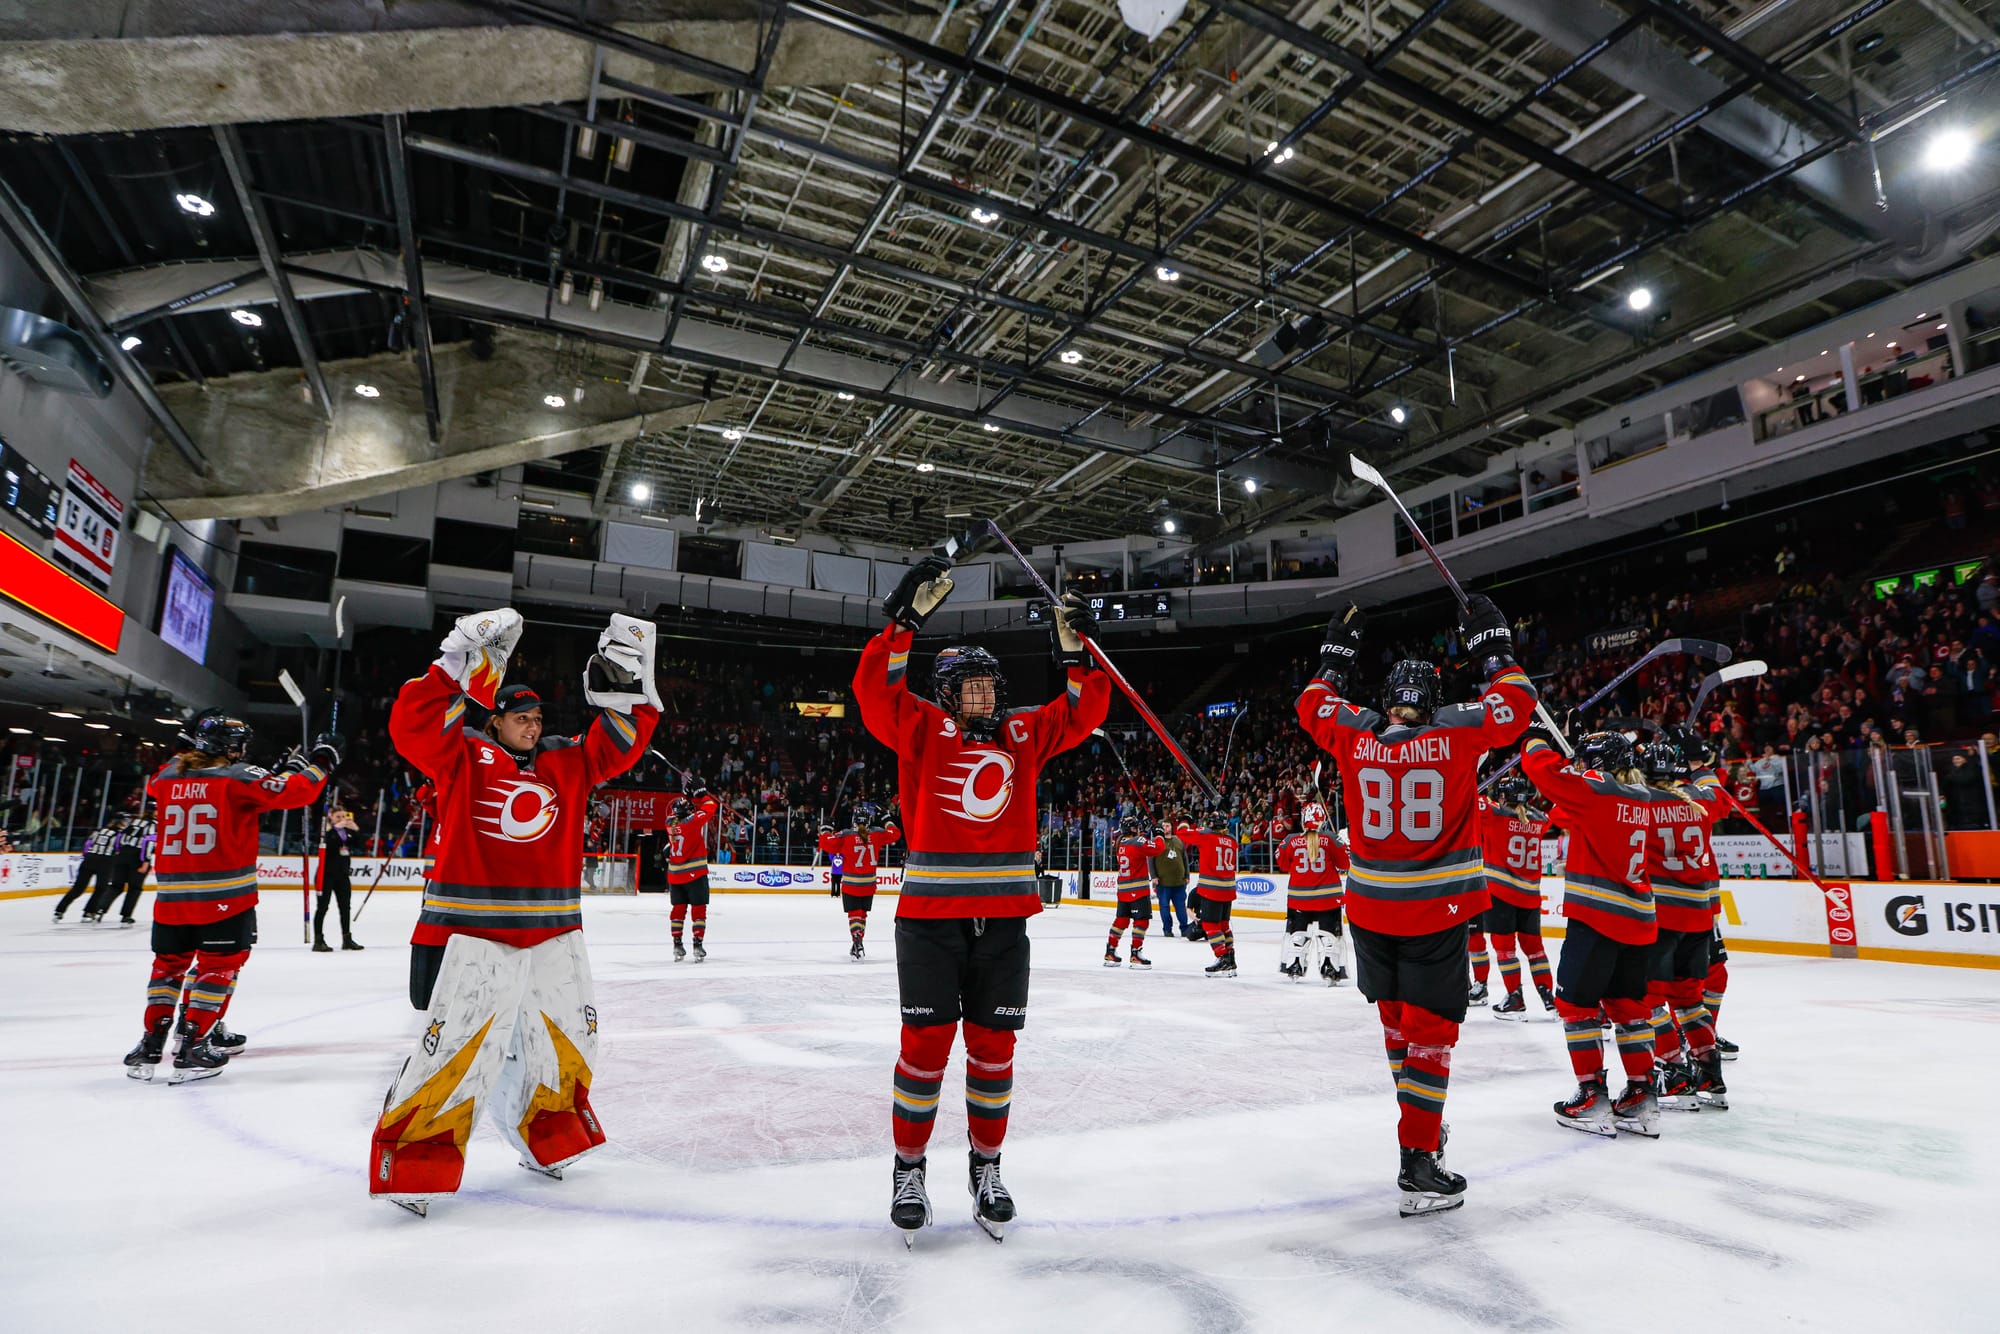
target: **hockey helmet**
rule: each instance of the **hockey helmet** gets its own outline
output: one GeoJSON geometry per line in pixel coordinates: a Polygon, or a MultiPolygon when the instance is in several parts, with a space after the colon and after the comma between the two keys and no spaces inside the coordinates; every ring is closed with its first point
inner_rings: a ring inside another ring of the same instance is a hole
{"type": "Polygon", "coordinates": [[[1328,811],[1323,803],[1315,801],[1306,803],[1301,810],[1301,829],[1306,832],[1316,832],[1324,830],[1328,821],[1328,811]]]}
{"type": "Polygon", "coordinates": [[[1621,731],[1598,731],[1585,736],[1577,745],[1574,760],[1576,767],[1616,775],[1637,767],[1637,757],[1632,740],[1621,731]]]}
{"type": "Polygon", "coordinates": [[[856,826],[865,829],[873,826],[877,823],[878,813],[876,806],[869,802],[856,803],[853,809],[853,818],[856,826]]]}
{"type": "Polygon", "coordinates": [[[1648,739],[1642,751],[1643,768],[1647,778],[1653,782],[1668,782],[1684,777],[1687,773],[1685,762],[1679,747],[1670,735],[1663,732],[1648,739]]]}
{"type": "Polygon", "coordinates": [[[1400,707],[1418,710],[1427,720],[1435,711],[1440,690],[1440,675],[1435,665],[1427,661],[1405,659],[1392,665],[1384,682],[1382,700],[1384,711],[1400,707]]]}
{"type": "Polygon", "coordinates": [[[1203,813],[1202,826],[1206,831],[1213,833],[1227,832],[1229,825],[1229,816],[1226,809],[1216,805],[1203,813]]]}
{"type": "Polygon", "coordinates": [[[672,818],[676,821],[682,821],[691,817],[695,811],[693,805],[685,796],[675,797],[671,810],[672,818]]]}
{"type": "Polygon", "coordinates": [[[1005,678],[994,655],[983,648],[969,645],[954,645],[941,650],[932,665],[932,683],[936,703],[954,718],[971,739],[989,742],[996,737],[1006,704],[1005,678]],[[982,716],[966,717],[961,710],[961,691],[966,681],[981,678],[991,679],[994,701],[991,713],[982,716]]]}
{"type": "Polygon", "coordinates": [[[179,737],[190,749],[205,755],[221,757],[240,757],[248,748],[254,734],[249,722],[220,709],[212,709],[203,712],[190,721],[179,737]]]}
{"type": "Polygon", "coordinates": [[[1494,783],[1491,794],[1493,800],[1504,806],[1517,807],[1533,805],[1539,794],[1531,780],[1518,771],[1509,771],[1498,778],[1494,783]]]}
{"type": "Polygon", "coordinates": [[[1144,833],[1141,822],[1135,815],[1127,815],[1121,820],[1118,830],[1118,836],[1121,842],[1130,843],[1135,843],[1143,841],[1144,833]]]}

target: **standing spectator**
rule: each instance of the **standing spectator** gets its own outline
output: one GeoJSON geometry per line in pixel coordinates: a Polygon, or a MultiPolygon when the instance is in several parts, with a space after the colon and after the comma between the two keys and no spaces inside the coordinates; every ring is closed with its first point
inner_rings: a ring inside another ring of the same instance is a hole
{"type": "Polygon", "coordinates": [[[1960,831],[1984,829],[1988,827],[1984,780],[1977,766],[1971,763],[1965,753],[1961,751],[1952,755],[1949,766],[1940,777],[1946,822],[1948,829],[1960,831]]]}
{"type": "Polygon", "coordinates": [[[1151,870],[1158,889],[1162,930],[1176,930],[1184,939],[1195,940],[1201,939],[1200,932],[1191,930],[1186,908],[1187,862],[1187,848],[1174,831],[1181,822],[1179,817],[1170,815],[1162,835],[1162,850],[1151,860],[1151,870]]]}

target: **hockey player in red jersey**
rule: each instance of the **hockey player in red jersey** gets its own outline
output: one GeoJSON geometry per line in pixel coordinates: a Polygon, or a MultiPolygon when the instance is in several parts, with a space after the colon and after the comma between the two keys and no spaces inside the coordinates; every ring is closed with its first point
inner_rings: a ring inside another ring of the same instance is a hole
{"type": "Polygon", "coordinates": [[[1298,981],[1308,974],[1308,954],[1318,954],[1318,974],[1331,987],[1347,980],[1342,878],[1349,868],[1349,858],[1328,825],[1327,808],[1320,802],[1308,802],[1301,808],[1301,832],[1288,836],[1278,847],[1275,859],[1277,870],[1287,875],[1286,951],[1279,972],[1298,981]]]}
{"type": "Polygon", "coordinates": [[[1216,807],[1205,814],[1200,827],[1188,822],[1175,831],[1188,850],[1190,864],[1195,873],[1193,894],[1196,916],[1217,960],[1203,971],[1208,977],[1234,977],[1239,974],[1231,924],[1239,850],[1237,841],[1229,832],[1228,813],[1216,807]]]}
{"type": "Polygon", "coordinates": [[[902,839],[902,832],[892,821],[879,830],[875,825],[877,814],[874,805],[865,802],[855,805],[853,827],[837,832],[830,827],[821,830],[817,848],[840,861],[840,869],[836,879],[850,934],[850,958],[858,962],[864,959],[867,916],[873,907],[882,850],[902,839]]]}
{"type": "Polygon", "coordinates": [[[220,1024],[256,938],[258,820],[266,811],[304,808],[318,797],[339,757],[338,739],[325,733],[315,740],[309,757],[293,756],[274,773],[243,762],[253,732],[247,722],[216,709],[197,715],[180,737],[185,747],[151,779],[146,792],[157,808],[153,958],[140,1042],[123,1060],[130,1078],[150,1081],[161,1061],[177,1007],[181,1008],[172,1084],[216,1076],[245,1042],[220,1024]]]}
{"type": "Polygon", "coordinates": [[[1521,958],[1525,958],[1536,990],[1547,1013],[1556,1011],[1551,972],[1542,937],[1542,844],[1550,821],[1534,807],[1536,792],[1533,784],[1518,772],[1508,772],[1495,783],[1491,798],[1480,798],[1481,838],[1491,904],[1482,915],[1506,995],[1491,1008],[1502,1019],[1525,1018],[1527,1011],[1521,984],[1521,958]]]}
{"type": "Polygon", "coordinates": [[[1097,627],[1082,599],[1069,598],[1052,609],[1056,660],[1067,676],[1063,694],[1038,708],[1007,711],[999,662],[981,648],[954,645],[939,652],[930,674],[936,702],[913,695],[905,681],[913,637],[952,589],[948,563],[933,556],[913,566],[883,604],[890,623],[864,647],[853,683],[862,720],[872,736],[895,752],[907,852],[896,920],[897,971],[903,1027],[893,1089],[892,1128],[895,1145],[890,1218],[909,1242],[932,1218],[925,1182],[927,1149],[956,1027],[964,1020],[970,1192],[978,1224],[998,1240],[1016,1211],[998,1170],[1011,1097],[1015,1036],[1026,1020],[1030,952],[1025,920],[1042,909],[1035,872],[1037,779],[1050,757],[1079,745],[1107,715],[1110,689],[1084,644],[1097,627]]]}
{"type": "Polygon", "coordinates": [[[1724,809],[1719,781],[1712,770],[1696,777],[1672,734],[1656,734],[1645,745],[1642,759],[1653,802],[1647,869],[1654,893],[1658,931],[1647,998],[1654,1033],[1655,1079],[1662,1106],[1676,1110],[1728,1109],[1712,1020],[1701,995],[1709,968],[1720,882],[1712,848],[1712,830],[1724,809]]]}
{"type": "Polygon", "coordinates": [[[1151,964],[1143,954],[1144,941],[1150,924],[1153,886],[1150,871],[1150,859],[1164,851],[1165,844],[1158,831],[1143,827],[1136,816],[1127,816],[1121,824],[1116,849],[1115,916],[1107,941],[1103,965],[1108,968],[1120,967],[1118,948],[1123,933],[1129,926],[1132,932],[1129,960],[1130,968],[1142,970],[1151,969],[1151,964]]]}
{"type": "Polygon", "coordinates": [[[705,936],[710,893],[708,877],[710,851],[720,804],[696,778],[688,780],[689,792],[675,800],[667,828],[670,926],[675,962],[683,961],[689,954],[683,942],[683,922],[690,924],[694,962],[706,961],[705,936]]]}
{"type": "Polygon", "coordinates": [[[1598,1135],[1615,1136],[1619,1130],[1657,1138],[1658,1103],[1651,1076],[1653,1039],[1646,994],[1657,927],[1646,863],[1653,808],[1632,742],[1621,732],[1605,730],[1585,737],[1568,763],[1542,735],[1531,735],[1524,749],[1522,769],[1544,795],[1556,803],[1569,834],[1563,909],[1567,931],[1557,971],[1557,1010],[1565,1025],[1566,1044],[1580,1086],[1570,1099],[1553,1105],[1561,1123],[1598,1135]],[[1616,1042],[1628,1083],[1614,1101],[1607,1089],[1601,1031],[1606,1017],[1615,1026],[1616,1042]]]}
{"type": "Polygon", "coordinates": [[[1464,974],[1469,921],[1489,903],[1477,816],[1478,764],[1489,749],[1510,744],[1528,726],[1537,695],[1513,658],[1509,623],[1489,599],[1475,594],[1461,613],[1460,641],[1487,683],[1476,703],[1438,707],[1439,673],[1429,662],[1403,661],[1392,665],[1383,689],[1382,713],[1350,701],[1366,617],[1351,603],[1328,623],[1318,672],[1296,703],[1301,726],[1336,761],[1347,802],[1349,836],[1346,912],[1360,992],[1378,1006],[1390,1068],[1398,1091],[1401,1210],[1404,1217],[1462,1206],[1466,1181],[1443,1165],[1443,1121],[1451,1053],[1468,1006],[1464,974]]]}
{"type": "Polygon", "coordinates": [[[412,990],[429,992],[426,1028],[390,1089],[371,1138],[368,1191],[419,1214],[461,1185],[466,1144],[481,1113],[488,1112],[525,1167],[559,1179],[564,1166],[606,1140],[590,1101],[599,1025],[580,922],[583,845],[592,788],[631,768],[644,753],[660,711],[654,678],[655,633],[650,623],[614,614],[585,670],[584,699],[600,711],[580,738],[544,738],[539,696],[525,685],[499,685],[523,624],[518,612],[504,609],[459,617],[428,672],[401,687],[391,712],[389,733],[400,754],[437,784],[438,857],[413,938],[413,953],[437,959],[433,985],[412,990]],[[492,710],[482,731],[464,725],[469,700],[492,710]]]}

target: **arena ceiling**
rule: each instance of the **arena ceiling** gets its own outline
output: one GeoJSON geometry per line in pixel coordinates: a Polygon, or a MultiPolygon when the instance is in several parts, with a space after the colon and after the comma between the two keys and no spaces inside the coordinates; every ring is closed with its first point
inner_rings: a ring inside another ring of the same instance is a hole
{"type": "Polygon", "coordinates": [[[1404,477],[1436,476],[1873,299],[1991,248],[1996,175],[1926,176],[1917,160],[1932,128],[1991,124],[2000,0],[1195,0],[1150,42],[1106,0],[790,0],[786,3],[352,3],[304,7],[34,0],[0,26],[0,218],[74,296],[110,362],[147,391],[160,424],[149,491],[185,513],[227,513],[252,495],[219,404],[305,457],[339,429],[357,383],[382,381],[424,473],[366,472],[343,493],[550,452],[596,502],[675,513],[863,539],[929,541],[960,511],[994,514],[1036,541],[1153,532],[1167,513],[1207,540],[1335,513],[1363,499],[1341,464],[1351,448],[1404,477]]]}

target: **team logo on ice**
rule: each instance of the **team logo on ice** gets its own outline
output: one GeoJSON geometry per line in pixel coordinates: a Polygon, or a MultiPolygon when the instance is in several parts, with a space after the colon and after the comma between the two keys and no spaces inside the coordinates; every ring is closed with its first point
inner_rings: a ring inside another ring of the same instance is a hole
{"type": "Polygon", "coordinates": [[[1010,800],[1015,766],[1011,755],[1003,751],[977,750],[967,752],[964,758],[945,767],[946,786],[938,790],[948,812],[976,822],[992,822],[1005,810],[1010,800]]]}
{"type": "Polygon", "coordinates": [[[475,815],[474,820],[495,836],[518,842],[533,842],[546,834],[556,820],[558,812],[557,794],[552,788],[531,779],[517,778],[496,781],[489,788],[496,798],[475,803],[478,807],[490,809],[490,813],[475,815]]]}

